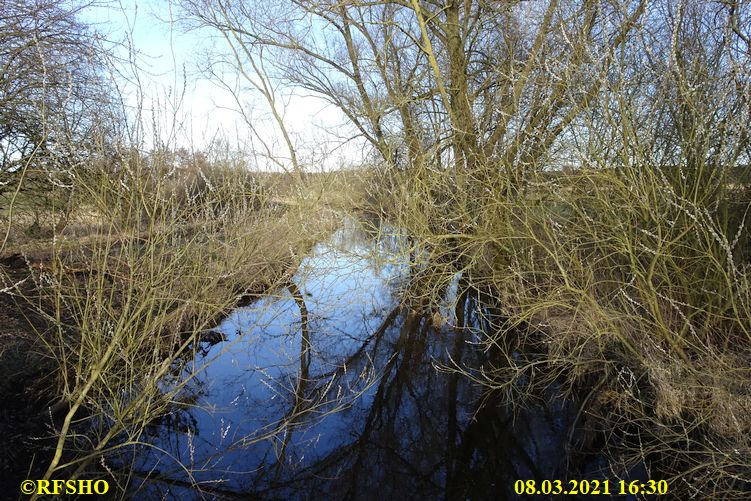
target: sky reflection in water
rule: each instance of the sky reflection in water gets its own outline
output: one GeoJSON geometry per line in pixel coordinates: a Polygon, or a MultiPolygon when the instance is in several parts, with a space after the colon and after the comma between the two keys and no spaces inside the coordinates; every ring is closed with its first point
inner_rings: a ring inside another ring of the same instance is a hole
{"type": "MultiPolygon", "coordinates": [[[[557,474],[562,437],[571,412],[532,413],[514,421],[508,412],[491,405],[478,412],[483,390],[460,376],[436,370],[436,365],[448,364],[449,359],[477,367],[485,356],[472,341],[477,334],[464,331],[462,340],[450,325],[436,330],[429,321],[399,309],[399,291],[409,273],[407,241],[392,229],[382,228],[377,236],[369,235],[355,220],[350,220],[327,241],[317,245],[301,265],[293,280],[302,294],[308,318],[309,340],[303,340],[301,307],[288,289],[281,289],[246,308],[236,310],[218,328],[228,339],[207,349],[191,363],[201,366],[211,361],[187,387],[183,398],[199,405],[178,410],[150,429],[144,441],[155,446],[140,450],[133,471],[158,473],[162,481],[134,482],[133,497],[191,499],[232,497],[236,494],[272,499],[339,499],[467,497],[478,498],[504,497],[512,491],[514,479],[557,474]],[[309,364],[301,365],[301,352],[309,345],[309,364]],[[308,376],[301,385],[299,376],[306,371],[308,376]]],[[[456,294],[456,280],[449,288],[443,314],[448,317],[456,294]]]]}

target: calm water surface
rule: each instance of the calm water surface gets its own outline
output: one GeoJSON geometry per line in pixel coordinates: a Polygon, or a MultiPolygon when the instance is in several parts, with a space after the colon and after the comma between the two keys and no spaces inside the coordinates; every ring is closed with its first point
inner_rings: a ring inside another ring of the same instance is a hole
{"type": "Polygon", "coordinates": [[[148,499],[513,499],[513,482],[518,479],[567,478],[564,456],[570,426],[576,416],[569,405],[548,402],[514,415],[470,380],[444,369],[454,364],[477,368],[488,362],[478,342],[489,325],[480,302],[465,298],[466,324],[476,328],[456,329],[457,276],[448,289],[439,322],[417,316],[401,305],[401,293],[410,274],[408,241],[392,228],[382,227],[376,236],[354,220],[348,220],[328,241],[318,244],[303,261],[291,284],[232,314],[217,329],[226,339],[212,345],[206,342],[176,379],[200,369],[180,397],[186,403],[148,430],[143,447],[128,451],[127,464],[133,463],[132,497],[148,499]]]}

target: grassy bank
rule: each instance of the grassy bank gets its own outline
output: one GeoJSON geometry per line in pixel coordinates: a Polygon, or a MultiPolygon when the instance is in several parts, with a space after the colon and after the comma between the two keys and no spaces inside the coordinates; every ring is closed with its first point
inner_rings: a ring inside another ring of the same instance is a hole
{"type": "Polygon", "coordinates": [[[168,412],[184,382],[166,391],[161,382],[173,369],[176,360],[198,349],[202,336],[236,305],[246,302],[289,278],[307,249],[336,225],[332,211],[317,214],[310,196],[297,207],[278,203],[283,177],[250,175],[246,170],[219,165],[188,165],[172,171],[133,155],[119,158],[80,175],[67,194],[65,215],[49,206],[40,208],[27,192],[18,194],[14,210],[3,213],[2,290],[2,398],[14,410],[3,425],[19,441],[7,443],[17,461],[7,467],[20,475],[8,477],[8,489],[16,490],[20,478],[73,478],[107,470],[106,456],[112,451],[137,442],[146,425],[168,412]],[[45,440],[29,443],[28,434],[45,440]]]}
{"type": "MultiPolygon", "coordinates": [[[[431,259],[430,274],[414,278],[413,300],[434,309],[454,274],[461,270],[469,287],[481,290],[503,320],[493,319],[484,341],[494,363],[483,367],[452,367],[519,407],[530,399],[548,398],[552,386],[560,396],[573,397],[581,406],[569,451],[562,451],[575,479],[578,459],[605,449],[613,472],[622,478],[629,470],[646,464],[650,478],[666,479],[675,497],[693,496],[746,499],[751,483],[751,265],[749,259],[748,186],[742,182],[727,183],[705,198],[697,197],[682,178],[676,179],[655,168],[631,166],[618,170],[579,170],[567,174],[531,173],[523,190],[503,190],[491,182],[477,184],[472,198],[454,189],[448,173],[428,172],[396,176],[387,190],[403,194],[390,200],[389,214],[408,230],[431,259]]],[[[376,203],[379,210],[389,201],[376,203]]]]}

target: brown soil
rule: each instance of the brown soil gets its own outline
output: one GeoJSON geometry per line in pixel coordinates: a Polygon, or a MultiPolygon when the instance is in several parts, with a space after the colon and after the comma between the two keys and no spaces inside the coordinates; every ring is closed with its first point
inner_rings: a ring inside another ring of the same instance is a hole
{"type": "Polygon", "coordinates": [[[0,292],[0,316],[0,472],[0,491],[8,494],[9,498],[15,498],[21,481],[27,478],[40,478],[44,471],[43,465],[53,443],[50,439],[54,423],[51,415],[44,412],[50,397],[43,388],[52,368],[38,350],[38,339],[35,333],[44,327],[44,321],[30,306],[22,296],[30,296],[35,291],[29,264],[21,254],[11,254],[0,257],[0,292]]]}

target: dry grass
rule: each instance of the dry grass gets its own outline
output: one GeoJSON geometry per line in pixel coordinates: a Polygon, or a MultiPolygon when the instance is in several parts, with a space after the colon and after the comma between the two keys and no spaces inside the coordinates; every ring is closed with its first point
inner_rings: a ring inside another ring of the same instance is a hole
{"type": "MultiPolygon", "coordinates": [[[[9,234],[2,252],[11,266],[3,268],[5,298],[15,297],[19,322],[36,337],[26,336],[25,351],[39,353],[40,363],[50,373],[36,397],[50,404],[58,422],[54,445],[40,478],[73,478],[84,474],[109,452],[138,441],[144,427],[167,411],[184,382],[167,391],[160,383],[180,357],[188,356],[204,331],[213,327],[238,303],[246,301],[288,279],[307,250],[337,223],[332,213],[312,218],[314,204],[285,209],[269,202],[275,195],[259,188],[256,179],[242,171],[200,172],[176,178],[160,174],[160,169],[140,164],[138,159],[126,158],[113,169],[87,174],[75,188],[82,194],[78,209],[70,213],[64,228],[51,224],[50,218],[17,210],[12,220],[4,219],[9,234]],[[32,235],[22,229],[32,220],[48,228],[49,235],[32,235]]],[[[4,337],[14,333],[3,330],[4,337]]]]}
{"type": "Polygon", "coordinates": [[[726,498],[744,498],[751,483],[751,297],[751,265],[748,260],[749,227],[743,216],[750,204],[731,189],[712,206],[698,205],[656,169],[633,168],[620,171],[587,170],[553,178],[531,175],[523,196],[488,187],[475,190],[483,196],[463,201],[444,176],[432,175],[412,177],[393,211],[429,256],[431,275],[413,286],[414,301],[439,299],[451,276],[462,270],[470,286],[488,292],[488,299],[508,317],[504,326],[486,338],[487,349],[500,355],[501,364],[466,375],[507,396],[511,404],[520,406],[526,396],[540,396],[552,385],[582,403],[577,428],[601,432],[613,467],[618,471],[645,462],[654,478],[667,478],[675,496],[716,494],[726,498]],[[733,207],[728,219],[724,206],[733,207]]]}

